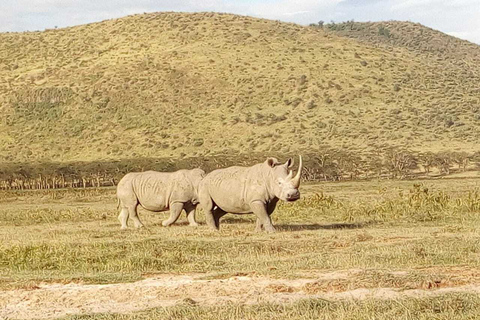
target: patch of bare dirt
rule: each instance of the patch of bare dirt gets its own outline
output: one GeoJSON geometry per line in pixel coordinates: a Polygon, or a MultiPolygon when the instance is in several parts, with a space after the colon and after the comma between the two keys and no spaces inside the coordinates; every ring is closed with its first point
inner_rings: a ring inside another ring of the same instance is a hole
{"type": "MultiPolygon", "coordinates": [[[[73,314],[83,314],[109,312],[116,313],[128,313],[158,307],[166,307],[180,304],[217,305],[229,302],[244,304],[254,304],[266,302],[281,303],[288,303],[307,298],[340,299],[395,299],[407,297],[422,297],[438,295],[451,292],[480,293],[480,283],[460,284],[447,287],[419,288],[408,289],[396,287],[358,288],[347,284],[349,278],[353,279],[362,271],[358,270],[352,270],[320,274],[316,274],[314,278],[286,279],[278,279],[256,276],[237,276],[221,279],[205,279],[205,275],[168,275],[151,277],[138,282],[100,285],[70,284],[40,284],[24,289],[0,291],[0,319],[20,318],[24,319],[41,318],[53,318],[73,314]]],[[[398,272],[391,275],[404,275],[398,272]]]]}

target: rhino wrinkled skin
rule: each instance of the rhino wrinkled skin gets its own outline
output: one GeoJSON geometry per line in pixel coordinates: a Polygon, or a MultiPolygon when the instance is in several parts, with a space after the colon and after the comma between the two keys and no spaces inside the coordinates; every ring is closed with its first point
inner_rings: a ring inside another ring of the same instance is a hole
{"type": "Polygon", "coordinates": [[[179,217],[183,209],[186,211],[188,220],[191,226],[197,226],[195,219],[195,212],[198,202],[197,191],[199,183],[205,175],[204,171],[200,169],[194,169],[192,170],[180,170],[175,172],[167,173],[152,171],[133,173],[129,173],[122,178],[117,187],[117,195],[119,207],[121,208],[118,218],[121,223],[121,229],[127,228],[127,222],[129,217],[133,220],[135,227],[139,228],[143,226],[137,213],[137,206],[140,205],[147,210],[156,212],[170,210],[170,217],[161,223],[164,227],[173,224],[179,217]]]}
{"type": "Polygon", "coordinates": [[[241,214],[252,213],[256,214],[256,231],[261,231],[262,227],[268,232],[275,232],[270,216],[273,212],[279,199],[286,201],[296,201],[301,197],[298,189],[300,185],[300,178],[303,165],[301,156],[297,174],[293,178],[293,173],[290,169],[293,165],[292,158],[282,165],[276,158],[268,158],[265,162],[257,164],[251,167],[241,167],[237,166],[215,170],[205,176],[199,186],[199,198],[200,206],[204,210],[207,224],[214,229],[219,230],[219,219],[227,213],[241,214]]]}

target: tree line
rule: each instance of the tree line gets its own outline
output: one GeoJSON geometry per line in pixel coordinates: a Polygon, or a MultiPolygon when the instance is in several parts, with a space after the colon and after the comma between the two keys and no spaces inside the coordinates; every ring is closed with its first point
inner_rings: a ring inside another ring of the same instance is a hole
{"type": "MultiPolygon", "coordinates": [[[[125,159],[117,161],[78,162],[66,163],[4,163],[0,165],[0,190],[56,189],[65,188],[80,188],[114,186],[118,183],[122,176],[129,172],[152,170],[169,172],[181,169],[199,167],[208,172],[216,169],[234,165],[247,166],[266,160],[264,154],[225,154],[216,156],[178,159],[159,158],[125,159]]],[[[480,168],[480,152],[471,153],[465,152],[414,152],[407,149],[389,147],[363,155],[352,151],[329,148],[325,148],[315,153],[309,153],[304,156],[304,164],[303,181],[329,181],[352,180],[376,178],[385,179],[405,179],[412,178],[422,175],[448,175],[454,172],[470,170],[476,170],[480,168]]],[[[280,159],[286,159],[286,155],[273,155],[280,159]]]]}

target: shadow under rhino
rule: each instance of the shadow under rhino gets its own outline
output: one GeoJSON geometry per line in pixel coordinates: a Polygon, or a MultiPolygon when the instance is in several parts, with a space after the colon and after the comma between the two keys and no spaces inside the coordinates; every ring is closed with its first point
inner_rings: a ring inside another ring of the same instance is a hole
{"type": "Polygon", "coordinates": [[[300,224],[292,225],[284,224],[276,225],[277,229],[281,231],[295,231],[316,230],[325,230],[348,229],[360,229],[372,224],[370,223],[341,223],[323,224],[319,224],[316,223],[312,224],[300,224]]]}

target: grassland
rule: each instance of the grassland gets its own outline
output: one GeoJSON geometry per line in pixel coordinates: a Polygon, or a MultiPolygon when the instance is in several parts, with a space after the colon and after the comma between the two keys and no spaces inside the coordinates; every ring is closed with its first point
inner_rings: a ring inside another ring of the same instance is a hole
{"type": "MultiPolygon", "coordinates": [[[[480,283],[480,179],[446,179],[425,182],[422,186],[416,182],[383,181],[311,184],[301,187],[305,196],[300,202],[281,205],[273,216],[279,232],[274,234],[254,233],[254,219],[250,216],[225,216],[220,232],[212,232],[204,225],[192,229],[184,223],[168,228],[161,227],[161,222],[168,214],[140,212],[148,229],[120,231],[115,207],[114,188],[77,190],[0,192],[0,290],[34,290],[41,283],[117,283],[134,281],[157,275],[195,275],[203,279],[228,279],[239,275],[272,279],[311,279],[315,281],[301,288],[302,292],[313,294],[328,294],[360,289],[392,288],[400,292],[407,290],[434,290],[480,283]],[[324,279],[321,275],[340,271],[353,274],[346,278],[324,279]]],[[[126,315],[95,315],[95,319],[113,319],[134,318],[209,319],[215,314],[218,319],[272,319],[278,317],[297,319],[386,319],[388,315],[404,319],[427,319],[435,313],[441,319],[473,319],[479,311],[479,297],[470,293],[446,292],[434,297],[424,296],[362,301],[311,299],[284,304],[259,302],[253,306],[236,303],[219,306],[181,305],[126,315]]]]}
{"type": "Polygon", "coordinates": [[[407,299],[396,301],[383,301],[373,300],[360,303],[356,302],[338,302],[322,300],[308,300],[293,304],[285,305],[266,304],[253,306],[234,305],[225,307],[212,307],[206,308],[191,306],[181,306],[168,309],[156,309],[132,315],[107,314],[83,316],[74,316],[66,319],[93,319],[97,320],[138,319],[169,319],[173,320],[182,319],[208,320],[227,319],[245,319],[249,320],[258,319],[281,319],[304,320],[308,319],[331,320],[369,320],[373,319],[384,320],[390,319],[409,320],[420,320],[435,319],[442,320],[459,319],[476,319],[480,311],[480,299],[474,295],[459,296],[455,295],[447,295],[441,298],[423,299],[407,299]]]}
{"type": "Polygon", "coordinates": [[[127,171],[149,169],[170,170],[201,165],[206,170],[233,164],[249,164],[270,155],[282,156],[304,153],[307,164],[306,178],[332,167],[339,177],[351,174],[404,176],[434,167],[434,175],[454,173],[472,178],[419,181],[370,181],[304,184],[302,201],[280,205],[273,217],[279,232],[274,234],[254,233],[254,217],[226,215],[219,232],[210,231],[205,225],[193,229],[182,223],[166,229],[160,225],[168,213],[139,212],[147,229],[119,231],[114,188],[0,191],[0,297],[37,307],[56,289],[59,307],[71,302],[62,288],[99,290],[98,301],[109,297],[98,284],[118,285],[119,292],[135,293],[135,284],[160,276],[182,281],[191,276],[190,287],[179,287],[162,308],[134,303],[163,297],[157,291],[141,291],[133,299],[131,312],[85,314],[95,309],[74,309],[71,319],[424,319],[476,319],[480,311],[480,179],[470,171],[478,160],[479,125],[480,47],[416,24],[399,22],[331,24],[318,28],[225,14],[158,13],[139,15],[69,28],[39,32],[0,33],[0,179],[30,179],[33,184],[55,178],[90,178],[93,184],[101,178],[108,182],[127,171]],[[222,284],[224,280],[244,288],[227,303],[216,303],[216,293],[224,300],[230,288],[211,289],[204,283],[222,284]],[[360,299],[344,297],[366,291],[377,295],[360,299]],[[211,302],[199,300],[195,293],[210,294],[211,302]],[[401,163],[401,171],[390,163],[401,163]],[[379,296],[388,291],[391,298],[379,296]],[[263,281],[271,285],[257,287],[263,281]]]}
{"type": "MultiPolygon", "coordinates": [[[[8,162],[57,162],[152,158],[208,157],[227,153],[313,153],[328,147],[353,151],[363,155],[384,150],[386,146],[404,146],[417,151],[476,151],[479,137],[478,120],[479,47],[418,25],[389,23],[392,37],[368,42],[354,33],[340,32],[234,15],[206,13],[158,13],[139,15],[69,28],[39,32],[0,33],[0,160],[8,162]],[[378,44],[396,40],[393,48],[378,44]]],[[[368,31],[378,34],[378,25],[368,31]]]]}

